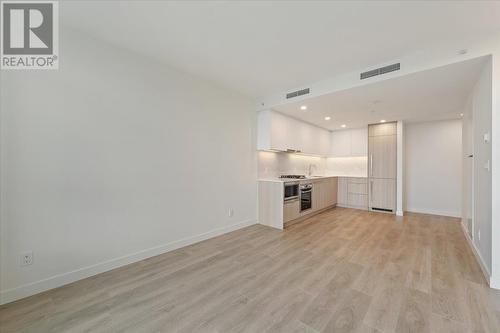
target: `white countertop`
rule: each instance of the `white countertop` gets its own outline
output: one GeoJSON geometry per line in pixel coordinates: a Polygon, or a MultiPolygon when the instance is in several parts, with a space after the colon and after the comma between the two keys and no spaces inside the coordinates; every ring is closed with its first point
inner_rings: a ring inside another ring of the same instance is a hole
{"type": "Polygon", "coordinates": [[[276,177],[266,178],[259,178],[258,181],[267,182],[276,182],[281,183],[299,181],[311,181],[318,180],[335,177],[339,177],[360,178],[367,178],[367,175],[326,175],[324,176],[316,176],[308,177],[304,179],[300,179],[280,178],[276,177]]]}

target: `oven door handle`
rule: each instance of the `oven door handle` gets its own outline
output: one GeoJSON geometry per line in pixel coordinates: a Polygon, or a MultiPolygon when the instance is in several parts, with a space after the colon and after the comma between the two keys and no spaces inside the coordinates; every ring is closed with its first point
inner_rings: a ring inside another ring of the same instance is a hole
{"type": "Polygon", "coordinates": [[[307,189],[309,190],[301,190],[301,193],[311,193],[312,191],[312,189],[307,189]]]}

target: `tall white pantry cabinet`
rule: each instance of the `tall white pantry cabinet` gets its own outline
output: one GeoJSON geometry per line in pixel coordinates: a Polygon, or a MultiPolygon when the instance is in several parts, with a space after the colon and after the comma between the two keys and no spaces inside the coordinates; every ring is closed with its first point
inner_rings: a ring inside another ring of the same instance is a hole
{"type": "Polygon", "coordinates": [[[397,122],[386,123],[369,125],[368,130],[368,202],[369,210],[390,213],[395,213],[396,207],[396,190],[397,168],[397,122]]]}

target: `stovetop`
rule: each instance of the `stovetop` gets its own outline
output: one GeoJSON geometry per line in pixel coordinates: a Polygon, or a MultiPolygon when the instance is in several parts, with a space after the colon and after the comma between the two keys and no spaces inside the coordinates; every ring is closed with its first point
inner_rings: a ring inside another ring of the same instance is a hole
{"type": "Polygon", "coordinates": [[[306,176],[304,175],[282,175],[278,178],[282,178],[299,179],[306,179],[306,176]]]}

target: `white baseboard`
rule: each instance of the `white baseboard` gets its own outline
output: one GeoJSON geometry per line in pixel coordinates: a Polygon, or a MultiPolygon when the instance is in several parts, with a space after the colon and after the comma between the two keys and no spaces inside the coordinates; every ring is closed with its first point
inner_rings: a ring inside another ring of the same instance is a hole
{"type": "Polygon", "coordinates": [[[408,208],[404,211],[415,213],[443,216],[450,217],[461,218],[461,213],[459,212],[442,211],[438,210],[434,210],[415,208],[408,208]]]}
{"type": "Polygon", "coordinates": [[[136,262],[180,248],[242,228],[256,224],[258,221],[250,220],[246,220],[229,226],[218,228],[208,232],[179,240],[124,256],[93,265],[57,275],[43,280],[38,281],[0,292],[0,305],[33,295],[71,283],[89,277],[117,268],[136,262]]]}
{"type": "Polygon", "coordinates": [[[364,211],[368,210],[368,207],[360,206],[352,206],[345,204],[347,205],[339,204],[337,202],[336,207],[345,208],[357,209],[362,210],[366,210],[364,211]]]}
{"type": "Polygon", "coordinates": [[[490,287],[491,288],[495,289],[499,289],[500,291],[500,279],[496,277],[493,277],[493,275],[490,279],[489,283],[490,287]]]}
{"type": "Polygon", "coordinates": [[[488,268],[485,263],[485,262],[476,246],[475,245],[469,235],[463,223],[460,223],[463,232],[467,241],[473,252],[485,278],[488,284],[491,288],[499,289],[500,285],[497,285],[497,287],[493,287],[493,282],[491,276],[491,274],[488,268]]]}
{"type": "Polygon", "coordinates": [[[400,210],[396,211],[396,215],[399,216],[404,216],[404,212],[402,211],[398,211],[400,210]]]}

